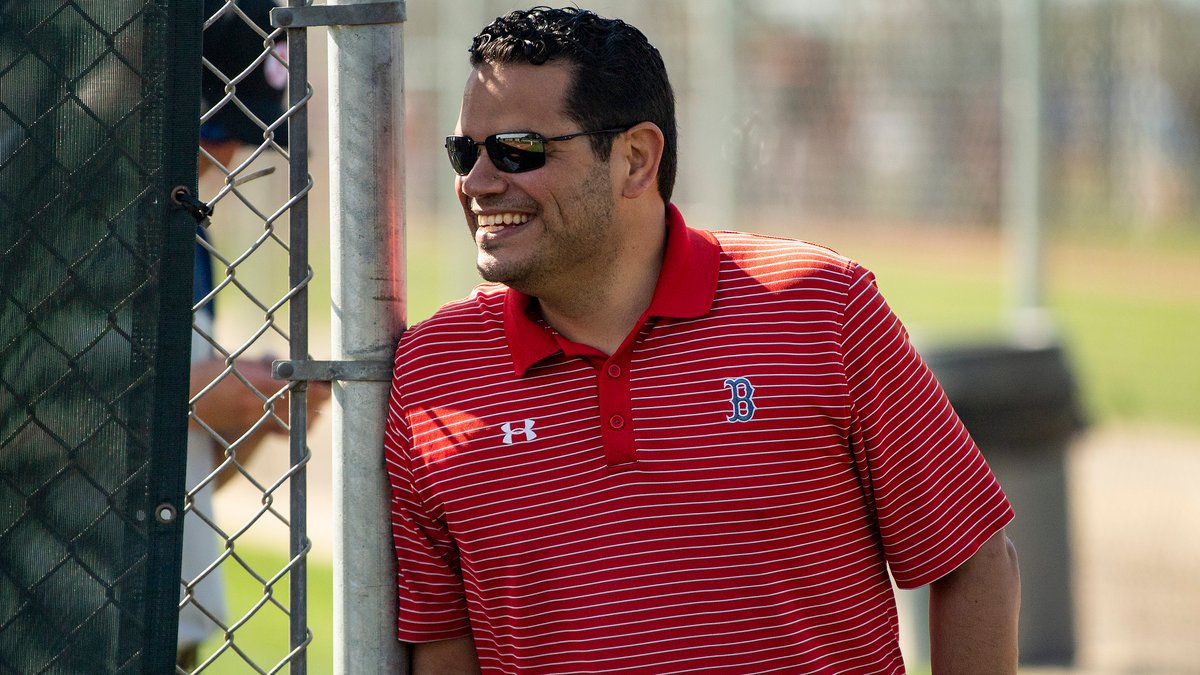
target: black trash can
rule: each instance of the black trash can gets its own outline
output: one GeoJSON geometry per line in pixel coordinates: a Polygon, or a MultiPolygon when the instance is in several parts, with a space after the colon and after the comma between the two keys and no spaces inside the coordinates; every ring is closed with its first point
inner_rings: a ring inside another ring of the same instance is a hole
{"type": "Polygon", "coordinates": [[[1012,344],[996,343],[921,350],[1008,496],[1017,515],[1007,531],[1017,550],[1022,574],[1022,604],[1019,636],[1022,664],[1071,665],[1075,656],[1075,641],[1069,520],[1065,458],[1072,438],[1084,425],[1072,373],[1061,345],[1030,348],[1012,344]]]}

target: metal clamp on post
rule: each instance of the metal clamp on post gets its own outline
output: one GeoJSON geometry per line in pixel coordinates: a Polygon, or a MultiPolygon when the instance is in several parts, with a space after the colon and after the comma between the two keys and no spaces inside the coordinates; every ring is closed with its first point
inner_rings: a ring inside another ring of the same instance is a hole
{"type": "Polygon", "coordinates": [[[341,26],[403,23],[406,19],[406,8],[403,0],[334,5],[313,5],[302,7],[279,7],[272,9],[270,15],[272,25],[276,27],[291,28],[322,26],[341,26]]]}
{"type": "Polygon", "coordinates": [[[311,360],[299,361],[277,360],[272,363],[272,375],[275,379],[293,381],[355,381],[390,382],[392,377],[392,363],[384,361],[327,361],[311,360]]]}

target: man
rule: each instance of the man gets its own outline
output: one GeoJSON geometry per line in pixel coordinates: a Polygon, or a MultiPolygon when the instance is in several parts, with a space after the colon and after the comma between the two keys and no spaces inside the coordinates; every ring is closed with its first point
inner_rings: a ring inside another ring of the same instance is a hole
{"type": "Polygon", "coordinates": [[[903,672],[890,574],[901,587],[931,586],[930,635],[934,672],[1014,673],[1019,584],[1015,553],[1003,532],[1013,512],[981,456],[864,268],[828,249],[780,238],[689,229],[670,200],[676,165],[673,97],[660,55],[634,27],[581,10],[540,8],[500,17],[475,38],[456,136],[446,139],[458,195],[478,249],[477,266],[487,284],[408,331],[398,346],[384,453],[393,491],[393,527],[399,565],[399,638],[414,643],[414,672],[430,672],[903,672]]]}

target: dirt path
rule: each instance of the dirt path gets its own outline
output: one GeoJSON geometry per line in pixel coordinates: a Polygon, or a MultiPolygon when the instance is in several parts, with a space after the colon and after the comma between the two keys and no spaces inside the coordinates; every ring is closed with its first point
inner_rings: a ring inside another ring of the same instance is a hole
{"type": "Polygon", "coordinates": [[[1144,429],[1118,428],[1096,430],[1082,437],[1070,456],[1070,497],[1075,559],[1075,589],[1080,664],[1099,672],[1200,673],[1200,502],[1194,482],[1200,474],[1200,437],[1189,433],[1144,429]]]}

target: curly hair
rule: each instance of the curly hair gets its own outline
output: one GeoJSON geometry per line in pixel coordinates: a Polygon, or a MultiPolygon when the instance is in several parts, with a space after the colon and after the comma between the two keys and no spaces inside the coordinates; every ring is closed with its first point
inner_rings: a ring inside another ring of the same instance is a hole
{"type": "MultiPolygon", "coordinates": [[[[665,203],[670,201],[677,169],[677,138],[674,95],[661,54],[638,29],[620,20],[601,17],[591,11],[570,7],[556,9],[542,5],[498,17],[475,37],[469,51],[471,65],[525,63],[535,65],[567,61],[573,68],[573,80],[565,96],[565,114],[586,129],[602,129],[650,121],[660,127],[665,139],[658,175],[658,190],[665,203]]],[[[609,134],[590,137],[594,152],[605,162],[610,156],[613,139],[609,134]]]]}

